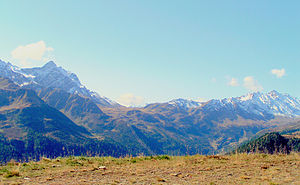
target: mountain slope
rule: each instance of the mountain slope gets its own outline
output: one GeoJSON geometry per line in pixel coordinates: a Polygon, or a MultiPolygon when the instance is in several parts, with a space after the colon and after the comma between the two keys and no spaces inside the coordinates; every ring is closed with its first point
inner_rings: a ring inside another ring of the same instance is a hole
{"type": "MultiPolygon", "coordinates": [[[[62,135],[61,131],[65,137],[76,138],[80,139],[80,137],[91,136],[91,134],[82,127],[78,126],[75,124],[60,112],[44,103],[44,101],[39,98],[33,90],[23,89],[16,87],[13,89],[8,89],[1,87],[0,90],[0,95],[1,103],[0,101],[1,124],[1,128],[4,134],[8,134],[9,133],[5,130],[9,128],[11,129],[15,127],[25,127],[42,134],[46,133],[50,135],[62,135]]],[[[72,142],[77,142],[77,140],[72,140],[72,142]]],[[[0,77],[0,81],[2,80],[0,77]]]]}
{"type": "Polygon", "coordinates": [[[44,101],[39,98],[33,90],[25,89],[20,88],[7,79],[0,78],[0,158],[2,163],[13,158],[19,160],[25,160],[29,158],[33,158],[37,159],[42,156],[54,157],[68,155],[80,155],[88,153],[92,155],[112,155],[119,156],[126,153],[126,148],[122,149],[118,145],[105,140],[99,140],[94,138],[92,134],[83,127],[77,125],[59,111],[47,105],[44,101]]]}
{"type": "Polygon", "coordinates": [[[94,101],[88,98],[80,96],[77,94],[72,94],[62,90],[49,88],[45,88],[38,91],[38,96],[44,100],[47,104],[51,106],[65,114],[66,116],[79,125],[82,125],[89,129],[90,132],[94,132],[94,130],[100,123],[104,123],[109,117],[100,109],[94,101]]]}
{"type": "MultiPolygon", "coordinates": [[[[280,126],[299,116],[299,100],[288,95],[283,95],[277,92],[273,91],[265,94],[261,93],[252,93],[241,97],[218,100],[212,100],[204,103],[194,102],[188,100],[180,99],[165,103],[160,103],[150,104],[142,108],[125,111],[114,110],[112,114],[104,109],[104,112],[112,116],[113,121],[108,123],[103,129],[108,128],[113,128],[113,130],[122,130],[126,129],[129,131],[134,126],[135,130],[143,133],[142,137],[131,135],[131,142],[136,140],[140,141],[141,146],[150,146],[144,140],[144,136],[150,136],[152,143],[158,143],[162,151],[166,153],[170,152],[175,149],[169,146],[177,145],[181,148],[178,152],[185,153],[208,153],[224,151],[250,138],[260,131],[264,129],[280,126]],[[120,119],[124,122],[121,127],[120,119]],[[119,115],[123,115],[121,119],[119,115]]],[[[109,134],[112,133],[108,131],[104,133],[108,136],[106,137],[117,138],[109,134]]]]}
{"type": "Polygon", "coordinates": [[[36,90],[40,90],[44,88],[56,88],[67,92],[73,94],[77,94],[86,97],[90,98],[97,103],[103,106],[120,106],[117,103],[112,101],[105,97],[101,97],[98,93],[92,91],[83,86],[78,78],[75,74],[65,70],[61,67],[58,67],[53,61],[47,62],[44,66],[40,67],[30,68],[20,68],[9,63],[0,60],[0,76],[7,78],[11,80],[17,84],[25,88],[28,88],[36,90]]]}
{"type": "Polygon", "coordinates": [[[203,104],[200,102],[199,102],[191,100],[188,100],[180,98],[179,99],[175,99],[168,102],[168,104],[169,104],[180,107],[181,108],[186,109],[199,107],[203,104]]]}
{"type": "Polygon", "coordinates": [[[300,107],[299,99],[274,91],[267,93],[250,93],[244,96],[232,98],[227,98],[219,100],[215,99],[207,102],[198,102],[190,100],[180,99],[173,100],[169,102],[150,104],[144,107],[138,108],[130,108],[97,102],[92,95],[88,96],[84,93],[90,93],[90,91],[85,91],[75,74],[69,73],[65,70],[56,66],[52,61],[42,67],[28,69],[12,68],[10,64],[6,64],[2,69],[3,75],[10,76],[11,79],[15,79],[15,83],[19,83],[25,77],[31,81],[21,84],[23,88],[30,88],[36,91],[41,98],[50,106],[62,112],[78,125],[81,125],[98,137],[108,139],[124,145],[128,147],[133,155],[140,153],[149,154],[190,154],[201,153],[205,154],[224,151],[250,138],[262,130],[277,127],[299,117],[300,107]],[[51,87],[43,87],[48,84],[51,87]],[[17,75],[21,75],[20,79],[17,75]]]}
{"type": "Polygon", "coordinates": [[[277,132],[273,132],[271,133],[267,133],[258,138],[252,140],[238,147],[236,151],[240,153],[266,153],[270,154],[279,153],[290,153],[291,151],[300,152],[300,139],[298,138],[288,138],[284,137],[278,133],[277,132]]]}

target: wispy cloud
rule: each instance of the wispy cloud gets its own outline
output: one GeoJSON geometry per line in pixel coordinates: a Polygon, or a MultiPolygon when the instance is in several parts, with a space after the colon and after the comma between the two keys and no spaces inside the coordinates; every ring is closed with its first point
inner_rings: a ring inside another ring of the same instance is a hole
{"type": "Polygon", "coordinates": [[[285,74],[285,69],[283,68],[281,69],[273,69],[272,68],[271,73],[277,77],[278,78],[282,78],[285,74]]]}
{"type": "Polygon", "coordinates": [[[128,93],[126,94],[124,94],[119,97],[118,102],[122,105],[126,106],[130,106],[134,107],[143,106],[145,103],[144,98],[140,96],[135,96],[134,94],[128,93]]]}
{"type": "Polygon", "coordinates": [[[44,41],[38,41],[40,42],[33,43],[23,46],[19,46],[11,52],[12,57],[15,59],[19,60],[21,63],[21,65],[26,66],[30,64],[29,60],[42,61],[43,61],[45,56],[54,50],[52,47],[47,47],[44,41]]]}
{"type": "Polygon", "coordinates": [[[228,85],[231,86],[239,86],[239,83],[237,78],[232,78],[230,79],[229,80],[228,85]]]}
{"type": "Polygon", "coordinates": [[[257,91],[262,91],[263,89],[263,87],[257,82],[258,81],[253,78],[255,77],[249,76],[248,76],[244,78],[244,87],[249,90],[252,91],[256,92],[257,91]]]}
{"type": "Polygon", "coordinates": [[[205,98],[195,98],[197,99],[193,99],[193,101],[200,102],[207,102],[209,100],[205,98]]]}
{"type": "Polygon", "coordinates": [[[217,81],[217,80],[214,76],[212,79],[211,77],[211,81],[212,83],[216,83],[217,81]]]}

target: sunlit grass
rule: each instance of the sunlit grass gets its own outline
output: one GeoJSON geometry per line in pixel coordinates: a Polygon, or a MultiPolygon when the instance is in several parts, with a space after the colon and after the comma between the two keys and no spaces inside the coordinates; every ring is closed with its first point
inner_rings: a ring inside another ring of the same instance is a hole
{"type": "Polygon", "coordinates": [[[79,156],[61,157],[54,159],[42,158],[39,162],[32,161],[25,163],[19,163],[12,161],[0,167],[0,176],[1,182],[13,182],[33,184],[37,184],[41,181],[46,182],[51,181],[51,184],[60,184],[61,180],[67,183],[73,182],[84,183],[92,183],[97,180],[103,184],[112,184],[117,182],[126,184],[142,182],[147,184],[156,183],[161,183],[190,182],[190,184],[196,184],[205,181],[205,184],[228,184],[232,183],[261,184],[287,184],[300,181],[300,153],[292,153],[288,155],[284,154],[268,155],[270,154],[238,154],[219,156],[206,156],[202,155],[186,156],[169,156],[165,155],[157,156],[145,156],[117,158],[111,157],[89,157],[79,156]]]}

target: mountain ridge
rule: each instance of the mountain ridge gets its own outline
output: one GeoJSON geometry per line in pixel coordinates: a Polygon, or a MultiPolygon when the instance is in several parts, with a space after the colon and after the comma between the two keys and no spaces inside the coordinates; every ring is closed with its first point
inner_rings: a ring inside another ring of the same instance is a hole
{"type": "Polygon", "coordinates": [[[34,90],[21,88],[8,79],[0,78],[0,163],[8,161],[12,159],[19,160],[38,159],[42,156],[45,156],[53,158],[60,156],[71,155],[85,155],[89,153],[92,155],[112,155],[119,156],[127,154],[126,147],[122,146],[122,149],[119,144],[95,136],[82,126],[76,124],[61,112],[45,103],[36,93],[34,90]]]}
{"type": "Polygon", "coordinates": [[[0,60],[0,72],[1,76],[9,79],[13,81],[18,85],[24,88],[29,88],[37,90],[47,87],[58,88],[70,93],[74,94],[78,94],[93,99],[97,103],[103,106],[120,106],[119,104],[105,97],[100,96],[97,92],[92,91],[88,89],[83,85],[81,83],[77,75],[58,66],[52,61],[50,61],[41,67],[25,68],[21,68],[10,63],[0,60]]]}
{"type": "MultiPolygon", "coordinates": [[[[76,83],[67,84],[56,83],[55,74],[63,70],[63,74],[67,71],[57,67],[54,62],[50,62],[39,68],[31,68],[22,70],[16,68],[12,70],[10,65],[6,64],[5,67],[0,68],[0,75],[8,76],[17,83],[22,82],[23,78],[28,79],[40,77],[35,81],[40,87],[31,86],[27,84],[21,87],[32,89],[50,106],[62,112],[71,120],[78,125],[83,126],[97,137],[114,141],[128,147],[133,155],[141,153],[146,155],[163,154],[171,154],[175,155],[194,154],[198,153],[209,154],[226,150],[250,138],[260,131],[266,129],[283,125],[291,119],[298,118],[300,108],[298,99],[285,94],[281,94],[276,91],[265,93],[256,92],[241,96],[221,99],[213,99],[206,102],[199,102],[191,100],[179,99],[172,100],[168,102],[149,104],[144,107],[107,106],[96,102],[92,97],[83,95],[68,90],[72,89],[72,84],[78,87],[76,83]],[[47,78],[39,74],[41,70],[47,72],[47,78]],[[44,87],[43,84],[54,84],[57,86],[44,87]],[[22,72],[16,73],[17,70],[22,72]]],[[[80,82],[75,74],[67,79],[70,81],[74,80],[80,82]]]]}
{"type": "Polygon", "coordinates": [[[236,152],[241,153],[265,153],[269,154],[280,153],[288,154],[291,152],[300,152],[300,139],[298,138],[288,138],[281,135],[280,133],[276,132],[270,132],[272,133],[267,133],[257,138],[253,139],[248,142],[243,144],[236,149],[236,152]]]}
{"type": "MultiPolygon", "coordinates": [[[[0,61],[0,75],[13,81],[17,84],[25,88],[31,88],[39,90],[46,87],[57,88],[73,94],[78,94],[90,98],[102,106],[114,107],[115,106],[122,106],[117,103],[104,96],[100,96],[97,92],[92,91],[83,86],[76,74],[59,67],[51,60],[41,67],[25,68],[20,68],[8,62],[0,61]]],[[[242,107],[252,106],[257,109],[267,110],[270,114],[279,115],[300,116],[300,102],[299,98],[290,96],[289,94],[280,93],[275,90],[271,91],[266,93],[258,92],[252,92],[242,96],[219,99],[213,99],[206,101],[198,101],[181,98],[171,100],[165,103],[167,103],[184,109],[197,108],[210,104],[218,104],[221,106],[225,104],[234,104],[238,103],[242,107]],[[275,102],[276,98],[280,100],[279,104],[275,102]]],[[[149,103],[145,107],[149,105],[158,103],[149,103]]],[[[163,104],[162,102],[157,104],[163,104]]]]}
{"type": "Polygon", "coordinates": [[[297,97],[293,97],[288,94],[284,94],[280,93],[275,90],[266,93],[258,92],[249,93],[238,97],[232,97],[220,99],[212,99],[206,102],[194,101],[180,98],[178,99],[172,100],[166,103],[173,105],[176,105],[185,109],[194,108],[199,108],[205,106],[210,106],[216,108],[216,109],[221,106],[229,106],[227,105],[235,106],[239,106],[252,113],[259,114],[259,111],[266,111],[271,114],[279,116],[300,116],[300,101],[297,97]],[[252,107],[252,110],[249,110],[249,107],[252,107]]]}

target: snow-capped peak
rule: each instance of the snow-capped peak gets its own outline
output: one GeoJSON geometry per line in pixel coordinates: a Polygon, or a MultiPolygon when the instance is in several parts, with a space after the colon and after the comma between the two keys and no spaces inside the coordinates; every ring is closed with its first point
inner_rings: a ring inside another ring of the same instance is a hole
{"type": "Polygon", "coordinates": [[[50,68],[57,67],[57,65],[52,61],[50,61],[46,63],[43,67],[44,68],[50,68]]]}
{"type": "Polygon", "coordinates": [[[189,108],[194,108],[198,107],[202,105],[202,103],[197,101],[184,99],[180,98],[179,99],[175,99],[168,102],[169,104],[179,106],[179,107],[188,109],[189,108]]]}
{"type": "MultiPolygon", "coordinates": [[[[249,93],[246,95],[234,98],[231,98],[231,101],[228,101],[229,98],[223,99],[218,101],[224,102],[223,103],[223,107],[229,104],[234,104],[234,105],[249,113],[258,114],[268,113],[268,114],[284,116],[300,116],[300,103],[299,99],[291,96],[287,94],[282,94],[274,90],[267,93],[263,93],[259,92],[249,93]]],[[[220,103],[219,106],[221,105],[222,106],[220,103]]]]}
{"type": "Polygon", "coordinates": [[[20,68],[9,63],[3,62],[5,61],[0,60],[0,76],[11,79],[13,81],[17,84],[25,88],[40,89],[45,87],[56,88],[66,91],[73,94],[78,94],[93,99],[97,103],[106,106],[116,105],[118,103],[111,103],[114,101],[108,101],[108,98],[103,98],[99,95],[96,96],[94,92],[88,89],[83,85],[81,83],[77,76],[73,73],[62,68],[57,66],[53,61],[50,61],[41,67],[27,68],[20,68]]]}
{"type": "Polygon", "coordinates": [[[282,94],[274,90],[267,93],[257,92],[249,93],[245,95],[238,97],[233,97],[221,99],[214,99],[204,103],[199,102],[191,100],[181,99],[176,99],[168,102],[169,104],[178,106],[186,109],[200,107],[204,107],[210,110],[218,111],[224,109],[222,108],[228,109],[232,109],[229,111],[241,110],[248,114],[262,115],[267,114],[277,116],[300,116],[300,103],[299,99],[291,96],[287,94],[282,94]]]}

